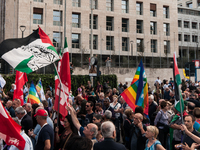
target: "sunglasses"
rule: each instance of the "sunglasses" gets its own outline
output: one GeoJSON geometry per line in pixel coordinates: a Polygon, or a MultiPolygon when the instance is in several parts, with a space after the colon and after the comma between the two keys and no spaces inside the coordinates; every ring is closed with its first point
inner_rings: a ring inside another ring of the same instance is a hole
{"type": "Polygon", "coordinates": [[[91,107],[88,105],[86,105],[86,107],[91,107]]]}

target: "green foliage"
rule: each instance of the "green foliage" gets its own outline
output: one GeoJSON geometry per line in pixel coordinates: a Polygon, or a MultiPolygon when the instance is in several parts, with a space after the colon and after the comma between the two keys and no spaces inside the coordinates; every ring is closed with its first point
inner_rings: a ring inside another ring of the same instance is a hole
{"type": "MultiPolygon", "coordinates": [[[[33,81],[34,84],[36,85],[38,82],[41,77],[42,84],[45,92],[50,86],[53,88],[54,88],[55,84],[54,74],[29,74],[27,75],[28,79],[28,83],[30,83],[33,81]]],[[[86,86],[88,81],[90,80],[90,76],[86,75],[72,75],[71,78],[71,89],[74,96],[75,94],[75,93],[79,86],[81,84],[86,86]]],[[[108,80],[109,80],[109,86],[111,86],[111,88],[117,87],[117,76],[115,75],[102,75],[99,77],[93,77],[94,83],[94,85],[95,89],[97,85],[97,81],[100,81],[101,85],[102,84],[108,80]]],[[[15,75],[3,75],[3,78],[6,80],[5,91],[9,91],[11,88],[11,84],[15,82],[15,75]]]]}

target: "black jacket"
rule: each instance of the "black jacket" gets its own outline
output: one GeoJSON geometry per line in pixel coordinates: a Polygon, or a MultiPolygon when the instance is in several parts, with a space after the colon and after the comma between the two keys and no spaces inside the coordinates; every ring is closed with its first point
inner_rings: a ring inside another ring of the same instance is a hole
{"type": "Polygon", "coordinates": [[[97,143],[94,144],[93,150],[126,150],[125,146],[123,144],[117,143],[113,140],[115,139],[109,138],[105,138],[104,141],[97,143]]]}
{"type": "Polygon", "coordinates": [[[31,117],[27,114],[23,117],[23,118],[21,122],[22,129],[24,129],[26,134],[28,135],[28,131],[29,129],[33,129],[33,122],[31,117]]]}

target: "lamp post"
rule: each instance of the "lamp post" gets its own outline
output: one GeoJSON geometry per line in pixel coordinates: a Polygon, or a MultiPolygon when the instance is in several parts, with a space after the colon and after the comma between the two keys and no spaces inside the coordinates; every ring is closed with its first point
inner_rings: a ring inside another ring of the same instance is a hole
{"type": "Polygon", "coordinates": [[[196,51],[196,55],[195,59],[198,59],[198,45],[199,43],[197,41],[196,45],[197,43],[196,51]]]}
{"type": "Polygon", "coordinates": [[[21,24],[20,29],[22,33],[22,39],[23,37],[24,31],[26,30],[26,26],[22,25],[21,24]]]}

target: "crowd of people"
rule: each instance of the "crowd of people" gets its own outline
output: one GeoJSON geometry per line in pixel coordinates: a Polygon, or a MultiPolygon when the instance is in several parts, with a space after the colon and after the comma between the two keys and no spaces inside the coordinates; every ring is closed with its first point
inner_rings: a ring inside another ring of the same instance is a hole
{"type": "MultiPolygon", "coordinates": [[[[120,150],[162,150],[166,149],[171,150],[177,149],[191,150],[198,149],[200,145],[200,103],[199,99],[200,93],[200,83],[196,82],[194,83],[188,80],[182,80],[181,90],[184,103],[183,113],[178,112],[174,106],[175,104],[174,82],[171,77],[170,80],[166,80],[161,81],[158,76],[153,86],[148,86],[148,90],[149,110],[148,114],[144,114],[142,106],[139,106],[132,110],[120,94],[129,86],[127,82],[124,84],[120,83],[117,87],[112,89],[109,85],[109,80],[101,85],[99,81],[97,81],[97,87],[93,87],[89,80],[87,85],[80,85],[75,93],[70,92],[69,100],[70,106],[65,107],[69,114],[66,116],[58,115],[56,110],[54,108],[54,92],[49,88],[45,93],[46,100],[44,100],[39,104],[35,104],[25,103],[22,107],[19,99],[12,100],[13,88],[7,93],[2,92],[1,102],[15,122],[22,126],[21,134],[26,141],[25,150],[45,150],[61,150],[120,150]]],[[[12,145],[10,146],[4,144],[4,150],[13,150],[18,148],[12,145]]]]}

